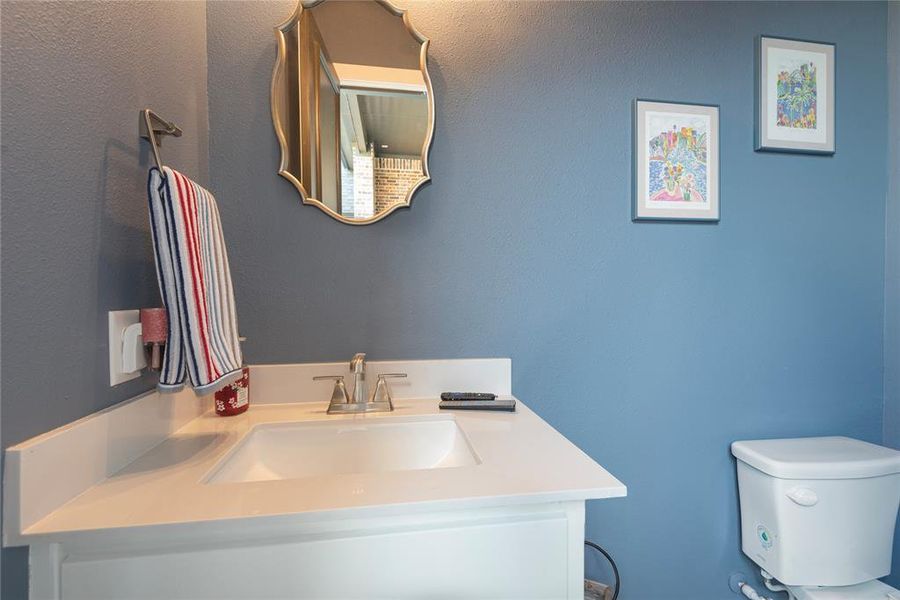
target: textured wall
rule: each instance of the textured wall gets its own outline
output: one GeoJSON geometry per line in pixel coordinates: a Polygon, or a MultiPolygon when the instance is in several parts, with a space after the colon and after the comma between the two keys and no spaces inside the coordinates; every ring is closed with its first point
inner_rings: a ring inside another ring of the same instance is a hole
{"type": "MultiPolygon", "coordinates": [[[[278,156],[268,112],[268,86],[274,55],[273,26],[291,13],[293,1],[208,4],[212,178],[229,235],[247,357],[254,362],[345,359],[359,349],[378,357],[512,356],[516,394],[629,485],[629,498],[590,505],[587,535],[609,547],[623,568],[625,600],[672,598],[666,585],[693,575],[683,597],[721,599],[729,571],[751,568],[739,553],[733,468],[726,445],[736,438],[841,433],[876,441],[891,438],[887,420],[882,434],[882,356],[885,247],[884,180],[886,98],[884,4],[705,4],[412,3],[412,19],[434,41],[430,60],[437,101],[438,124],[431,165],[435,182],[418,195],[412,208],[369,228],[346,227],[299,203],[291,185],[274,174],[278,156]],[[636,96],[722,104],[723,222],[717,226],[630,224],[630,101],[636,96]],[[752,153],[752,39],[759,32],[838,42],[838,153],[832,158],[752,153]]],[[[107,388],[105,312],[157,302],[144,209],[146,147],[136,139],[136,109],[149,105],[183,125],[186,137],[165,143],[164,156],[183,171],[206,178],[204,11],[202,3],[2,3],[2,205],[3,445],[9,445],[146,389],[148,380],[107,388]]],[[[21,552],[4,552],[3,598],[19,598],[24,583],[21,552]]]]}
{"type": "MultiPolygon", "coordinates": [[[[187,173],[205,180],[207,173],[206,18],[204,2],[29,2],[2,1],[2,293],[2,441],[6,447],[153,387],[150,376],[112,388],[108,387],[107,310],[159,304],[146,212],[146,171],[150,162],[146,144],[138,139],[138,109],[148,106],[181,125],[185,133],[181,139],[164,141],[163,158],[187,173]]],[[[3,551],[3,599],[22,599],[26,585],[25,551],[3,551]]]]}
{"type": "Polygon", "coordinates": [[[900,2],[889,3],[888,34],[889,136],[888,141],[888,184],[885,217],[886,224],[885,301],[885,408],[884,434],[886,443],[900,450],[900,2]]]}
{"type": "Polygon", "coordinates": [[[371,227],[349,227],[301,204],[292,186],[275,174],[279,154],[269,117],[268,88],[275,50],[272,28],[292,13],[293,1],[208,3],[210,174],[230,235],[230,249],[246,355],[251,362],[339,360],[365,350],[374,358],[511,356],[516,395],[630,486],[628,498],[590,504],[587,535],[610,549],[622,568],[624,600],[722,599],[731,570],[753,571],[739,551],[736,486],[729,444],[734,439],[832,434],[882,441],[886,68],[885,4],[417,2],[410,4],[412,21],[433,40],[430,63],[436,98],[437,126],[431,164],[434,182],[417,195],[412,206],[371,227]],[[635,224],[630,222],[631,102],[636,97],[721,104],[722,221],[719,225],[635,224]],[[837,42],[837,154],[833,157],[753,153],[753,36],[762,33],[837,42]]]}
{"type": "MultiPolygon", "coordinates": [[[[885,215],[886,229],[885,260],[885,319],[884,396],[885,405],[884,420],[884,440],[887,445],[900,449],[900,2],[893,2],[888,4],[888,82],[889,90],[888,163],[888,185],[885,215]]],[[[895,538],[892,577],[887,580],[895,586],[900,586],[900,527],[895,532],[895,538]]]]}

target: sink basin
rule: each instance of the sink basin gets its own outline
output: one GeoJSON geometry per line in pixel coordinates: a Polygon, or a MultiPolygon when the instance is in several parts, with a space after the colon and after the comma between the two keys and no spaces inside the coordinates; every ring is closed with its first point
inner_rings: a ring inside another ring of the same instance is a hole
{"type": "Polygon", "coordinates": [[[252,429],[212,474],[206,483],[227,483],[291,479],[328,475],[431,469],[477,465],[479,461],[462,431],[451,417],[434,419],[400,421],[386,418],[383,422],[358,423],[348,420],[330,422],[259,425],[252,429]]]}

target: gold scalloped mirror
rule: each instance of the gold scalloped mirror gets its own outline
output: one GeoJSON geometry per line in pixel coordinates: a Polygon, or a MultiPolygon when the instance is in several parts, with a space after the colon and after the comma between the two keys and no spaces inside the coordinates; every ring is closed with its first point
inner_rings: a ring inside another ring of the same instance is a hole
{"type": "Polygon", "coordinates": [[[428,40],[411,25],[408,14],[384,0],[301,0],[292,16],[275,30],[278,48],[271,89],[271,107],[274,127],[282,150],[279,173],[295,186],[304,204],[314,205],[343,223],[362,225],[377,222],[398,208],[409,206],[416,191],[429,180],[428,155],[434,128],[434,102],[427,67],[428,40]]]}

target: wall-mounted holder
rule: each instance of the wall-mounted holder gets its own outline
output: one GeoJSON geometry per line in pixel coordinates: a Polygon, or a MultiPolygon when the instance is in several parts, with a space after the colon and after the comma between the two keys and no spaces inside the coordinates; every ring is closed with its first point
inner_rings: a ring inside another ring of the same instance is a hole
{"type": "Polygon", "coordinates": [[[160,136],[167,135],[177,137],[182,136],[182,131],[175,123],[167,121],[150,109],[145,108],[140,111],[139,120],[139,133],[140,137],[150,142],[155,161],[159,169],[162,170],[163,166],[160,155],[159,148],[161,144],[160,136]]]}
{"type": "Polygon", "coordinates": [[[137,310],[109,311],[109,319],[110,385],[113,386],[138,377],[142,369],[147,368],[156,371],[160,370],[168,330],[167,316],[164,308],[148,308],[137,310]]]}

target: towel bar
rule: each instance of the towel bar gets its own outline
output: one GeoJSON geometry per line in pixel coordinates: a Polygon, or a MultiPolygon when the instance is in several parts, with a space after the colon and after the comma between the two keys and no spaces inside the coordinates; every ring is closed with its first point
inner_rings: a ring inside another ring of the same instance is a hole
{"type": "Polygon", "coordinates": [[[140,137],[146,139],[150,142],[156,164],[161,171],[163,166],[160,156],[159,149],[161,142],[158,137],[161,135],[170,135],[176,137],[182,136],[182,131],[177,125],[172,122],[166,121],[150,109],[146,108],[140,111],[139,118],[139,129],[140,137]]]}

